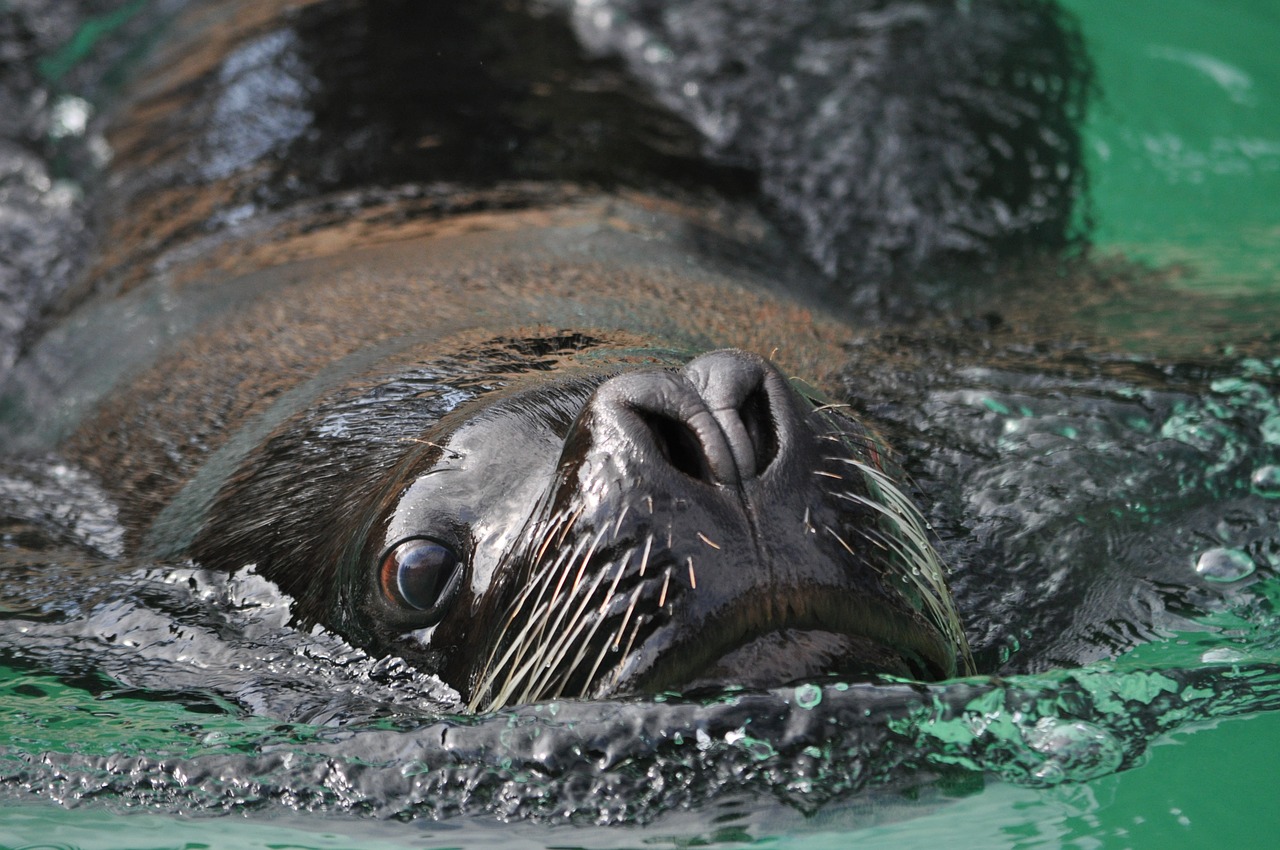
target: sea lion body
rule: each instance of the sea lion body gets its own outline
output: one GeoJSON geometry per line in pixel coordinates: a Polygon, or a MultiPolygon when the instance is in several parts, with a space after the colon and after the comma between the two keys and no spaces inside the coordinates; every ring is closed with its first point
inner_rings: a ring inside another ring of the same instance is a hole
{"type": "MultiPolygon", "coordinates": [[[[427,236],[269,267],[229,281],[217,307],[199,284],[149,294],[150,282],[118,298],[166,306],[144,324],[181,330],[159,344],[132,326],[116,324],[119,351],[139,342],[162,355],[156,364],[136,365],[65,429],[56,450],[103,481],[117,500],[129,550],[161,559],[192,557],[202,565],[236,570],[251,564],[293,596],[300,623],[324,623],[377,652],[399,654],[444,677],[475,709],[560,695],[606,695],[706,683],[774,684],[829,672],[937,677],[963,669],[966,649],[937,563],[909,506],[884,501],[888,464],[876,437],[792,374],[823,376],[849,329],[776,292],[751,273],[706,260],[682,247],[689,222],[654,203],[601,196],[560,210],[487,216],[466,232],[427,236]],[[424,613],[387,588],[383,562],[398,540],[446,541],[461,563],[448,610],[424,613]],[[632,427],[636,408],[662,425],[632,427]]],[[[91,303],[67,326],[98,335],[105,312],[91,303]]]]}
{"type": "MultiPolygon", "coordinates": [[[[453,685],[472,709],[562,695],[601,696],[723,682],[768,685],[830,673],[940,678],[970,669],[966,641],[922,518],[896,485],[886,447],[833,398],[853,325],[830,305],[849,302],[849,286],[821,277],[760,210],[755,174],[702,155],[703,140],[612,63],[579,52],[563,20],[543,9],[476,3],[448,11],[319,2],[296,4],[193,4],[122,101],[108,138],[116,154],[101,202],[102,240],[94,265],[64,299],[64,317],[27,355],[0,390],[0,428],[13,451],[50,452],[95,476],[114,500],[129,555],[261,572],[293,597],[299,624],[323,623],[377,654],[400,654],[453,685]],[[434,84],[380,112],[386,82],[410,76],[431,50],[399,31],[405,14],[428,30],[475,97],[442,97],[434,84]],[[558,48],[525,54],[520,39],[558,48]]],[[[963,91],[946,140],[887,136],[883,148],[935,163],[937,147],[965,153],[947,192],[908,168],[886,175],[886,233],[869,207],[859,236],[886,253],[919,224],[943,257],[1043,235],[1058,245],[1077,179],[1070,133],[1026,135],[1053,150],[1011,158],[988,124],[1056,120],[1073,107],[1074,80],[1061,87],[963,91]],[[949,232],[952,218],[995,209],[1010,228],[962,239],[949,232]],[[1023,97],[1045,108],[1009,109],[1023,97]]],[[[942,4],[913,16],[853,19],[852,48],[893,58],[880,48],[916,33],[976,32],[953,42],[968,75],[997,87],[980,58],[1011,43],[1037,63],[1071,50],[1052,8],[968,16],[942,4]]]]}

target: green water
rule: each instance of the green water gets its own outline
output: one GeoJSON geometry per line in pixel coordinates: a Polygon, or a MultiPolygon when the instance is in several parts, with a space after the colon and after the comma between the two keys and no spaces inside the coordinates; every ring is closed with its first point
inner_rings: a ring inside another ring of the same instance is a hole
{"type": "Polygon", "coordinates": [[[1256,289],[1275,291],[1280,261],[1280,66],[1276,54],[1280,6],[1270,0],[1128,0],[1122,3],[1075,0],[1064,4],[1079,16],[1101,80],[1102,94],[1090,122],[1092,191],[1096,206],[1097,243],[1159,264],[1186,263],[1192,266],[1195,285],[1223,290],[1256,289]]]}
{"type": "MultiPolygon", "coordinates": [[[[781,848],[920,848],[1123,847],[1144,848],[1271,847],[1280,824],[1273,798],[1280,733],[1280,713],[1267,713],[1182,730],[1156,742],[1137,768],[1084,783],[1039,790],[991,782],[983,792],[950,802],[930,812],[909,811],[906,819],[849,833],[845,828],[823,829],[821,813],[810,822],[786,823],[776,834],[716,828],[709,817],[677,816],[646,828],[545,827],[484,822],[405,824],[275,815],[266,820],[233,817],[187,819],[143,813],[121,814],[93,806],[67,810],[45,803],[7,806],[0,818],[0,848],[78,848],[85,850],[188,848],[287,848],[534,847],[648,847],[758,844],[781,848]]],[[[60,749],[77,739],[86,749],[119,744],[122,751],[146,749],[149,724],[171,745],[173,724],[183,712],[174,706],[157,706],[150,713],[134,714],[137,706],[121,706],[97,711],[54,694],[50,704],[81,718],[42,727],[60,749]]],[[[256,731],[239,724],[214,722],[205,728],[209,749],[249,742],[256,731]]]]}
{"type": "MultiPolygon", "coordinates": [[[[926,815],[852,834],[840,831],[806,833],[788,838],[757,838],[753,843],[778,848],[915,848],[1122,847],[1200,850],[1207,848],[1260,848],[1273,846],[1280,819],[1274,805],[1276,750],[1264,743],[1280,741],[1280,715],[1267,714],[1173,735],[1153,748],[1146,763],[1137,769],[1082,785],[1044,791],[998,785],[926,815]]],[[[139,814],[124,818],[100,811],[62,811],[46,804],[9,809],[2,824],[13,836],[4,847],[72,847],[94,850],[118,848],[368,848],[527,846],[677,846],[693,836],[666,827],[647,830],[538,829],[517,825],[495,825],[456,830],[433,823],[419,829],[331,822],[265,824],[230,818],[210,822],[139,814]]],[[[710,828],[699,837],[709,844],[715,833],[710,828]]]]}
{"type": "MultiPolygon", "coordinates": [[[[465,847],[765,845],[773,847],[945,847],[1258,848],[1275,846],[1280,834],[1280,809],[1274,804],[1280,752],[1280,713],[1266,713],[1189,726],[1154,742],[1137,767],[1117,774],[1041,790],[991,781],[980,791],[931,808],[917,807],[852,833],[838,811],[742,830],[717,825],[714,810],[679,814],[649,827],[611,830],[481,822],[406,824],[283,815],[189,819],[89,805],[67,810],[44,802],[7,803],[0,813],[0,848],[465,847]]],[[[1065,0],[1080,18],[1098,68],[1102,94],[1089,125],[1097,248],[1160,264],[1183,264],[1187,271],[1171,285],[1201,292],[1280,297],[1280,5],[1273,0],[1065,0]]],[[[4,679],[4,731],[27,752],[152,753],[159,749],[179,756],[199,752],[252,749],[263,737],[306,736],[306,729],[286,730],[265,722],[124,694],[91,694],[52,677],[11,675],[4,679]]],[[[1144,648],[1131,661],[1151,666],[1196,664],[1216,639],[1222,651],[1247,653],[1255,660],[1280,660],[1275,639],[1255,635],[1174,639],[1144,648]]],[[[1272,331],[1275,315],[1235,311],[1203,319],[1246,336],[1272,331]]]]}

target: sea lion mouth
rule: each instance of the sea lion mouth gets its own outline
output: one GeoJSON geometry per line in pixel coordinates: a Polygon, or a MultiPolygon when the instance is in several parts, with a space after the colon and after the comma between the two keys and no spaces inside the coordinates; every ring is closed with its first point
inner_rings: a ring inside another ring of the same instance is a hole
{"type": "Polygon", "coordinates": [[[598,684],[601,693],[683,691],[723,686],[772,687],[823,677],[862,681],[884,675],[923,680],[943,679],[956,672],[956,653],[933,628],[929,628],[912,612],[861,605],[833,594],[814,594],[809,600],[788,600],[786,617],[776,617],[778,605],[735,606],[733,616],[723,623],[711,623],[695,633],[685,632],[676,643],[661,629],[619,666],[613,679],[598,684]]]}
{"type": "Polygon", "coordinates": [[[769,688],[821,678],[833,678],[859,680],[879,676],[920,678],[921,661],[913,654],[887,647],[867,637],[820,630],[781,629],[761,636],[729,651],[700,671],[688,671],[682,691],[737,685],[752,688],[769,688]]]}

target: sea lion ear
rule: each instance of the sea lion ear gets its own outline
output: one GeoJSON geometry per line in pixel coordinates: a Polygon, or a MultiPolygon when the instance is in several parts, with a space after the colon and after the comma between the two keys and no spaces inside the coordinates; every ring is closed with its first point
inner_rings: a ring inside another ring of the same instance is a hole
{"type": "Polygon", "coordinates": [[[438,623],[457,596],[461,585],[464,561],[453,546],[435,537],[419,535],[405,538],[389,546],[379,558],[377,573],[378,586],[386,603],[398,609],[400,616],[395,618],[411,628],[423,628],[438,623]]]}

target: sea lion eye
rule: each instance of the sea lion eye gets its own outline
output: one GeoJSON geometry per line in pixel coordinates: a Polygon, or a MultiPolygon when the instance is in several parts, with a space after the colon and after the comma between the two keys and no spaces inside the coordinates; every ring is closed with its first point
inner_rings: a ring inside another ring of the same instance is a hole
{"type": "Polygon", "coordinates": [[[410,537],[393,544],[382,557],[379,569],[379,579],[382,592],[389,601],[428,615],[426,625],[438,621],[446,605],[457,592],[461,571],[461,559],[454,549],[441,541],[428,537],[410,537]]]}

